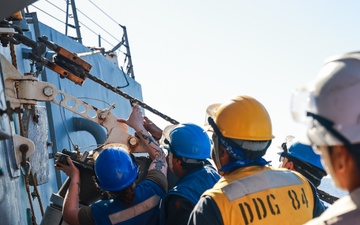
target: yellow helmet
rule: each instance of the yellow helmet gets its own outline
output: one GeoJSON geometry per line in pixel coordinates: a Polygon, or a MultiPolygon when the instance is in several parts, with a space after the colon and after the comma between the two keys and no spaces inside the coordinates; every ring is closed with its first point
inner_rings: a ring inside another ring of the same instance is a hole
{"type": "Polygon", "coordinates": [[[273,139],[272,130],[272,126],[269,114],[263,105],[255,99],[249,96],[237,96],[229,101],[222,104],[218,104],[210,105],[207,110],[208,115],[213,118],[216,125],[223,136],[227,138],[244,140],[259,141],[264,141],[273,139]]]}

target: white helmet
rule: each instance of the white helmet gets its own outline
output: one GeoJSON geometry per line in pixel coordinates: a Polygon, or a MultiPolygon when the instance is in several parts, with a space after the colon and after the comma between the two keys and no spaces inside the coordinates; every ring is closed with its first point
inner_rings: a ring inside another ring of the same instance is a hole
{"type": "Polygon", "coordinates": [[[292,97],[292,112],[294,120],[303,120],[307,115],[311,120],[307,135],[311,143],[315,145],[322,146],[344,145],[348,146],[355,144],[360,143],[360,51],[343,55],[332,57],[327,60],[316,79],[309,84],[297,90],[292,97]],[[298,104],[301,97],[306,99],[306,105],[298,104]],[[301,111],[301,107],[304,109],[301,111]]]}

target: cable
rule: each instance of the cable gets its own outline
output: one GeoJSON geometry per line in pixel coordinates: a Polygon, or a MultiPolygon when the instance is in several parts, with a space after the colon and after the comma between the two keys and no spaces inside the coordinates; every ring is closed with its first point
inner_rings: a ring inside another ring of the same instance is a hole
{"type": "Polygon", "coordinates": [[[118,89],[124,88],[129,86],[128,78],[125,74],[124,69],[123,71],[123,67],[121,67],[121,70],[124,72],[122,73],[126,82],[126,85],[121,86],[117,86],[118,89]]]}
{"type": "Polygon", "coordinates": [[[120,24],[107,14],[94,3],[90,0],[87,0],[90,2],[98,9],[105,15],[114,22],[118,25],[122,26],[120,24]]]}
{"type": "Polygon", "coordinates": [[[55,7],[59,10],[65,13],[67,13],[65,11],[56,5],[52,3],[48,0],[45,1],[47,2],[55,7]]]}
{"type": "Polygon", "coordinates": [[[63,24],[66,24],[64,22],[57,18],[48,13],[34,5],[31,6],[37,9],[47,15],[51,17],[59,22],[63,24]]]}
{"type": "Polygon", "coordinates": [[[111,106],[111,104],[109,102],[99,99],[88,97],[76,97],[79,99],[85,99],[98,101],[106,104],[109,106],[111,106]]]}
{"type": "MultiPolygon", "coordinates": [[[[103,26],[102,26],[88,16],[77,7],[76,10],[78,11],[90,21],[102,30],[108,35],[118,42],[121,42],[116,37],[109,32],[104,29],[103,26]]],[[[32,6],[46,15],[52,18],[65,25],[66,25],[66,23],[47,12],[34,5],[30,5],[32,6]]],[[[118,23],[101,9],[96,5],[92,2],[90,1],[95,7],[111,20],[118,25],[123,26],[118,23]]],[[[97,36],[99,35],[99,34],[84,23],[79,20],[79,24],[80,24],[92,33],[97,36]]],[[[58,6],[48,0],[46,0],[46,2],[54,7],[61,12],[66,14],[67,13],[58,6]]],[[[103,37],[101,37],[102,40],[111,46],[114,46],[114,44],[110,41],[103,37]]]]}
{"type": "MultiPolygon", "coordinates": [[[[98,33],[97,33],[91,29],[83,23],[79,21],[79,23],[85,27],[90,31],[96,35],[97,37],[98,35],[98,33]]],[[[103,37],[102,40],[103,40],[109,44],[112,45],[114,45],[105,39],[103,37]]]]}
{"type": "MultiPolygon", "coordinates": [[[[59,106],[59,111],[63,125],[66,133],[69,139],[71,144],[76,151],[78,151],[78,145],[75,145],[71,138],[66,126],[64,118],[62,112],[63,107],[60,107],[59,106]]],[[[59,105],[61,106],[62,103],[64,99],[63,98],[59,101],[59,105]]]]}
{"type": "Polygon", "coordinates": [[[101,26],[94,21],[85,14],[80,10],[77,8],[78,11],[87,18],[101,29],[111,36],[112,37],[117,41],[119,42],[121,41],[117,39],[117,38],[107,31],[101,26]]]}
{"type": "MultiPolygon", "coordinates": [[[[48,16],[52,18],[65,25],[66,25],[66,23],[50,14],[43,10],[33,4],[31,6],[35,8],[43,13],[48,16]]],[[[83,23],[79,21],[80,24],[86,28],[91,32],[97,36],[98,36],[98,33],[93,30],[89,27],[83,23]]],[[[45,1],[47,2],[56,8],[64,13],[66,13],[66,12],[54,4],[47,0],[45,1]]],[[[109,44],[109,45],[113,46],[113,44],[109,41],[106,39],[102,37],[102,40],[109,44]]],[[[89,18],[86,15],[86,17],[100,28],[103,29],[99,24],[97,24],[89,18]]],[[[79,11],[85,16],[84,12],[83,14],[77,7],[78,12],[79,11]]],[[[113,38],[116,40],[117,40],[114,36],[113,38]]]]}
{"type": "Polygon", "coordinates": [[[84,147],[79,147],[79,150],[81,150],[89,148],[95,149],[92,147],[96,147],[94,148],[96,149],[103,146],[105,144],[92,144],[94,145],[82,146],[84,147]]]}

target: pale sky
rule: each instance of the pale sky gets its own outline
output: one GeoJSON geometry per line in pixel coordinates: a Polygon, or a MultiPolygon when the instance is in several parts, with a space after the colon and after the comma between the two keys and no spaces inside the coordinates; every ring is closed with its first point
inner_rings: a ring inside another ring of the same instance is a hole
{"type": "MultiPolygon", "coordinates": [[[[123,32],[117,24],[125,25],[127,29],[136,79],[142,85],[144,103],[180,122],[191,122],[200,125],[204,125],[207,105],[224,101],[236,95],[250,95],[260,101],[267,109],[272,119],[274,140],[266,155],[267,160],[273,160],[273,166],[278,165],[278,148],[288,135],[299,137],[304,134],[306,127],[293,121],[290,112],[290,101],[293,90],[314,78],[328,56],[360,50],[360,1],[353,0],[339,1],[332,0],[322,1],[304,0],[300,1],[290,0],[183,0],[179,1],[169,0],[76,0],[79,20],[83,23],[81,31],[84,45],[91,46],[98,46],[98,34],[110,43],[103,41],[102,46],[109,50],[118,43],[104,29],[120,40],[123,32]],[[90,22],[83,14],[95,22],[90,22]],[[95,24],[101,24],[101,29],[95,24]]],[[[52,18],[38,11],[38,17],[40,21],[55,28],[61,32],[65,32],[65,25],[58,20],[65,21],[66,1],[52,0],[39,0],[34,5],[47,11],[58,19],[52,18]]],[[[330,177],[324,179],[321,187],[337,196],[342,196],[346,193],[332,187],[330,177]]],[[[171,123],[145,110],[146,115],[162,128],[171,123]]],[[[69,36],[77,36],[73,30],[69,30],[69,36]]],[[[30,11],[35,9],[29,6],[30,11]]]]}
{"type": "MultiPolygon", "coordinates": [[[[291,91],[315,77],[325,59],[330,56],[360,49],[360,1],[266,0],[229,0],[225,1],[203,0],[155,0],[151,1],[147,0],[76,0],[80,22],[89,24],[83,13],[121,40],[122,31],[114,21],[126,26],[128,34],[136,79],[142,86],[144,103],[180,122],[191,122],[201,125],[205,123],[205,112],[208,105],[226,100],[237,95],[250,95],[260,101],[267,109],[272,119],[274,139],[272,149],[280,145],[288,134],[298,137],[306,128],[292,121],[290,110],[291,91]],[[98,6],[112,18],[113,22],[94,6],[98,6]]],[[[52,3],[66,11],[66,1],[40,0],[34,5],[46,8],[53,15],[57,15],[52,3]]],[[[83,43],[89,46],[97,45],[97,36],[82,26],[83,43]]],[[[57,21],[39,13],[39,18],[43,23],[57,27],[59,31],[64,32],[65,26],[57,21]]],[[[147,111],[144,113],[162,128],[170,123],[147,111]]],[[[91,29],[116,45],[117,43],[98,27],[90,24],[91,29]]],[[[57,17],[65,22],[64,13],[57,17]]],[[[103,41],[103,47],[113,48],[103,41]]]]}

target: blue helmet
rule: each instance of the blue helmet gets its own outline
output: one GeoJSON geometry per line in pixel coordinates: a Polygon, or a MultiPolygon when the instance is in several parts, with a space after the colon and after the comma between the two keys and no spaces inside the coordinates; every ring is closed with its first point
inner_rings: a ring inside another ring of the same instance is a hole
{"type": "Polygon", "coordinates": [[[210,139],[206,131],[199,126],[191,123],[185,123],[174,126],[171,126],[170,129],[164,129],[164,135],[168,142],[170,152],[178,156],[184,157],[188,159],[193,159],[202,160],[210,157],[211,145],[210,139]]]}
{"type": "Polygon", "coordinates": [[[112,145],[104,146],[96,159],[94,167],[98,185],[104,190],[109,191],[119,191],[124,189],[131,185],[134,182],[138,175],[138,169],[136,164],[131,157],[127,150],[121,145],[114,145],[110,144],[112,145]]]}
{"type": "Polygon", "coordinates": [[[315,153],[314,152],[311,146],[307,145],[305,145],[299,142],[294,142],[290,147],[288,151],[288,155],[305,162],[322,170],[324,170],[324,169],[321,163],[320,155],[319,155],[315,153]]]}

